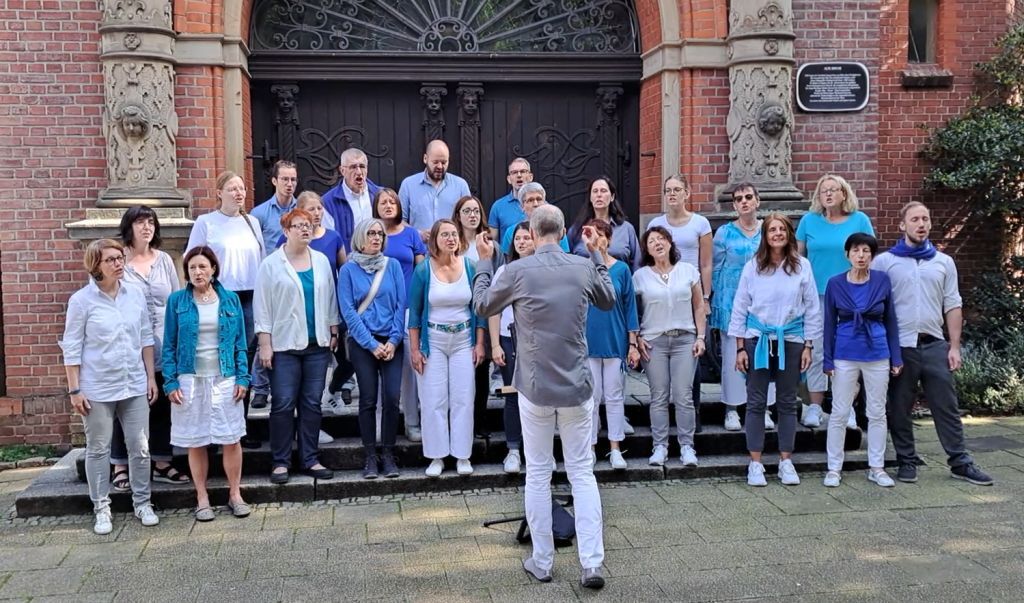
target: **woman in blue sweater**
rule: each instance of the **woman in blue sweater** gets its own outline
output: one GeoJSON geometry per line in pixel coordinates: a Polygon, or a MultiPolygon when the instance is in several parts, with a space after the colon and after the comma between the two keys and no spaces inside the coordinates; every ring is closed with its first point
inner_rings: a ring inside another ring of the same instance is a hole
{"type": "Polygon", "coordinates": [[[594,408],[591,444],[595,451],[600,427],[600,403],[604,401],[607,420],[607,435],[610,447],[610,463],[613,469],[624,470],[627,466],[620,449],[620,443],[624,438],[624,401],[625,363],[627,359],[632,366],[636,366],[640,359],[637,341],[639,326],[635,292],[629,266],[606,252],[614,231],[610,223],[600,219],[591,219],[582,226],[591,227],[598,233],[597,247],[605,257],[609,275],[615,288],[616,304],[611,310],[604,311],[591,304],[588,311],[586,331],[590,369],[593,377],[594,391],[594,408]]]}
{"type": "Polygon", "coordinates": [[[886,441],[886,404],[889,375],[897,376],[902,370],[902,362],[897,321],[894,309],[890,279],[886,273],[868,268],[879,247],[874,236],[857,232],[847,238],[845,245],[846,255],[851,265],[849,270],[833,277],[827,283],[824,302],[824,348],[823,371],[832,378],[833,406],[829,420],[827,441],[828,471],[824,479],[825,487],[837,487],[840,483],[847,418],[858,390],[858,378],[863,377],[865,386],[869,469],[867,479],[883,487],[893,487],[895,481],[883,470],[886,441]]]}
{"type": "Polygon", "coordinates": [[[386,243],[386,227],[381,219],[362,220],[354,229],[351,243],[353,251],[338,273],[338,296],[342,317],[347,327],[346,347],[348,356],[355,370],[359,391],[359,427],[365,454],[363,474],[364,479],[375,479],[381,473],[387,477],[397,477],[399,473],[393,452],[399,420],[399,402],[401,386],[406,292],[404,278],[398,262],[382,253],[386,243]],[[381,386],[381,456],[377,456],[376,409],[379,382],[381,386]]]}

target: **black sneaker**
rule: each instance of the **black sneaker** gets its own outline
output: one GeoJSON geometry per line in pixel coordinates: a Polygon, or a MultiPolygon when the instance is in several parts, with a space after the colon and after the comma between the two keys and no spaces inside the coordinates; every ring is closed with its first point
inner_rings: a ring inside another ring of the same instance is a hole
{"type": "Polygon", "coordinates": [[[268,405],[268,396],[265,394],[256,394],[252,397],[250,406],[251,408],[260,409],[266,408],[268,405]]]}
{"type": "Polygon", "coordinates": [[[398,477],[400,473],[392,452],[385,449],[381,457],[381,472],[385,477],[390,478],[398,477]]]}
{"type": "Polygon", "coordinates": [[[367,480],[377,479],[379,475],[378,468],[378,459],[376,453],[367,453],[365,456],[364,467],[362,474],[363,479],[369,479],[367,480]]]}
{"type": "Polygon", "coordinates": [[[973,463],[969,463],[961,466],[951,467],[951,477],[966,481],[972,484],[984,486],[990,486],[994,483],[992,478],[981,470],[973,463]]]}
{"type": "Polygon", "coordinates": [[[917,465],[913,463],[900,463],[896,476],[896,480],[907,483],[913,483],[918,481],[917,469],[917,465]]]}

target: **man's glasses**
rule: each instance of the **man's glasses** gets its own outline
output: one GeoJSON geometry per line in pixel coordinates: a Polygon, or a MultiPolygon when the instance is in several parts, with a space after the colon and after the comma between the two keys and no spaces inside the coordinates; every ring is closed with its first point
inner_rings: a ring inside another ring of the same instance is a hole
{"type": "Polygon", "coordinates": [[[513,170],[509,171],[508,175],[513,177],[522,176],[532,172],[528,169],[522,169],[518,170],[513,170]]]}
{"type": "Polygon", "coordinates": [[[747,194],[733,195],[733,202],[739,202],[743,200],[751,201],[755,199],[755,195],[752,193],[745,193],[747,194]]]}

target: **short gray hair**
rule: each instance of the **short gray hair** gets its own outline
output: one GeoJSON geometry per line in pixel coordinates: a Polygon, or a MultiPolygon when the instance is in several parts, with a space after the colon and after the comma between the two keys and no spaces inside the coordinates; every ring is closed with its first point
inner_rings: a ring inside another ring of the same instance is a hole
{"type": "Polygon", "coordinates": [[[347,160],[358,159],[367,159],[365,152],[358,148],[352,147],[344,150],[339,157],[339,165],[343,166],[347,160]]]}
{"type": "Polygon", "coordinates": [[[537,182],[531,182],[523,185],[519,190],[517,199],[521,205],[526,196],[531,193],[539,192],[546,201],[546,192],[543,186],[537,182]]]}
{"type": "Polygon", "coordinates": [[[525,164],[527,170],[532,169],[530,164],[528,160],[522,157],[517,157],[509,163],[508,168],[511,169],[512,165],[519,163],[525,164]]]}
{"type": "Polygon", "coordinates": [[[367,233],[372,226],[379,225],[384,234],[382,241],[381,251],[383,251],[384,245],[386,243],[387,233],[386,227],[381,219],[372,218],[370,219],[365,219],[356,224],[354,228],[351,240],[351,246],[353,250],[362,253],[368,239],[367,233]]]}
{"type": "Polygon", "coordinates": [[[564,216],[562,212],[557,206],[546,204],[537,208],[532,212],[530,220],[530,227],[534,234],[539,238],[558,238],[562,236],[565,226],[564,216]]]}

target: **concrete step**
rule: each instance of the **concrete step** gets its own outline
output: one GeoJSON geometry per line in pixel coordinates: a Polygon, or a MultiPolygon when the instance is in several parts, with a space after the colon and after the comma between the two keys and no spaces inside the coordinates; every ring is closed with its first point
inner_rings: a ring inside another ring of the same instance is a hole
{"type": "MultiPolygon", "coordinates": [[[[474,463],[474,475],[458,476],[450,465],[440,478],[427,478],[421,468],[403,468],[402,475],[392,479],[363,480],[356,470],[338,470],[333,480],[318,480],[302,475],[294,475],[289,483],[284,485],[271,484],[266,474],[243,477],[243,496],[251,503],[297,502],[424,492],[453,491],[523,486],[524,474],[506,475],[499,463],[474,463]]],[[[77,464],[84,451],[77,448],[42,474],[16,497],[16,511],[19,517],[88,514],[92,510],[87,484],[78,479],[77,464]]],[[[747,454],[701,455],[699,467],[685,469],[675,457],[663,467],[651,467],[642,459],[630,459],[628,470],[615,471],[603,460],[597,463],[595,474],[599,483],[745,476],[748,460],[747,454]]],[[[153,482],[152,500],[159,509],[188,508],[195,506],[194,489],[190,486],[176,486],[153,482]]],[[[816,474],[827,468],[824,452],[799,452],[792,457],[799,472],[816,474]]],[[[227,500],[227,485],[224,478],[209,479],[208,487],[213,505],[224,505],[227,500]]],[[[867,468],[866,452],[850,450],[846,455],[846,472],[867,468]]],[[[111,493],[114,511],[126,512],[131,510],[131,493],[111,493]]],[[[771,454],[766,457],[765,466],[771,480],[777,470],[777,455],[771,454]]],[[[805,475],[803,488],[819,488],[820,475],[805,475]]],[[[560,465],[552,480],[558,484],[567,483],[564,467],[560,465]]]]}
{"type": "MultiPolygon", "coordinates": [[[[719,426],[708,426],[694,437],[695,450],[701,456],[744,454],[747,450],[744,431],[730,432],[719,426]]],[[[329,468],[343,470],[361,470],[364,458],[361,440],[356,437],[342,437],[320,447],[320,461],[329,468]]],[[[486,439],[475,439],[471,460],[475,463],[502,463],[508,448],[503,433],[493,433],[486,439]]],[[[621,446],[627,460],[645,461],[652,452],[652,439],[649,427],[636,427],[636,434],[626,437],[621,446]]],[[[396,459],[400,466],[411,468],[425,468],[429,462],[422,454],[421,444],[408,441],[404,436],[399,436],[395,449],[396,459]]],[[[271,451],[265,442],[260,449],[244,450],[243,475],[268,475],[272,467],[271,451]]],[[[821,429],[813,430],[799,425],[796,435],[796,450],[802,452],[825,451],[826,431],[821,429]]],[[[847,430],[846,450],[860,449],[862,435],[861,431],[847,430]]],[[[211,454],[210,476],[223,476],[219,454],[211,454]]],[[[597,450],[599,460],[609,451],[605,432],[601,431],[597,450]]],[[[675,428],[670,428],[670,457],[675,458],[681,453],[675,437],[675,428]]],[[[766,432],[766,450],[777,450],[777,432],[766,432]]],[[[178,456],[174,462],[179,471],[188,472],[187,459],[178,456]]],[[[84,458],[80,457],[76,463],[79,479],[85,481],[84,458]]],[[[555,455],[561,460],[560,444],[556,436],[555,455]]],[[[297,459],[293,459],[293,466],[298,466],[297,459]]]]}

